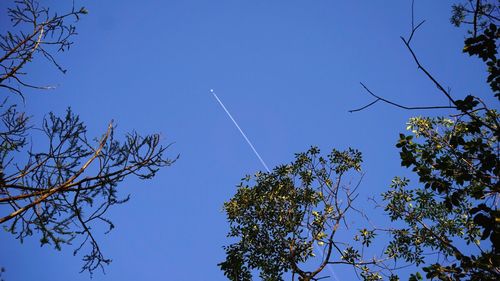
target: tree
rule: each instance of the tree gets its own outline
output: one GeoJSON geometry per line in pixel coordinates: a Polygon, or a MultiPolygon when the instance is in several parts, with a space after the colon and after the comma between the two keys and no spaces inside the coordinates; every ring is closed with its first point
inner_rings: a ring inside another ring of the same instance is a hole
{"type": "MultiPolygon", "coordinates": [[[[449,118],[426,118],[422,117],[409,119],[408,127],[413,135],[401,135],[397,146],[400,150],[401,161],[402,166],[409,167],[416,173],[423,188],[407,188],[408,180],[396,178],[390,191],[383,194],[387,204],[386,209],[393,220],[402,220],[408,224],[409,228],[395,231],[391,249],[399,249],[394,256],[418,263],[423,262],[423,251],[427,248],[438,250],[441,256],[436,262],[423,268],[428,278],[437,278],[441,280],[498,280],[500,276],[500,213],[498,209],[499,181],[500,170],[499,163],[499,126],[500,116],[496,110],[488,107],[480,98],[470,95],[462,100],[454,100],[459,113],[449,118]]],[[[496,25],[491,24],[480,36],[467,39],[464,51],[482,58],[490,66],[488,81],[495,96],[499,96],[496,48],[492,55],[488,45],[496,45],[495,41],[499,34],[496,25]]]]}
{"type": "Polygon", "coordinates": [[[243,179],[234,197],[223,205],[231,228],[228,237],[235,237],[239,241],[226,247],[226,260],[219,265],[230,280],[252,280],[252,270],[259,270],[262,280],[282,280],[285,272],[292,272],[292,280],[298,275],[298,280],[318,280],[326,277],[324,270],[330,265],[348,265],[353,267],[363,280],[379,280],[382,275],[390,272],[383,258],[375,256],[369,259],[363,257],[364,249],[370,245],[376,232],[367,228],[360,229],[354,237],[355,243],[340,240],[348,234],[347,215],[351,218],[356,214],[363,216],[353,205],[359,183],[354,186],[345,183],[345,178],[360,173],[362,160],[360,151],[352,149],[344,151],[333,150],[326,156],[321,156],[319,148],[313,147],[306,152],[297,154],[292,164],[277,166],[272,172],[266,173],[258,172],[253,178],[249,176],[243,179]],[[319,263],[311,270],[311,260],[319,263]]]}
{"type": "MultiPolygon", "coordinates": [[[[387,254],[391,257],[421,266],[428,279],[451,280],[500,280],[500,212],[498,208],[498,198],[500,190],[499,177],[500,173],[499,156],[500,117],[497,110],[477,96],[469,95],[462,99],[455,99],[421,63],[411,46],[412,37],[423,22],[413,27],[410,36],[402,39],[418,67],[431,82],[435,84],[439,92],[447,97],[451,105],[447,107],[457,110],[452,116],[435,118],[420,117],[412,118],[407,122],[411,135],[401,134],[396,146],[400,149],[401,166],[412,168],[416,174],[422,187],[410,187],[409,179],[395,177],[389,191],[383,193],[385,208],[391,220],[403,222],[406,227],[389,230],[393,237],[387,248],[387,254]]],[[[500,63],[498,59],[499,15],[498,1],[483,1],[477,0],[453,5],[451,21],[454,25],[468,24],[472,26],[465,41],[463,51],[471,56],[477,56],[486,64],[488,73],[487,82],[494,97],[500,101],[500,63]]],[[[377,97],[376,101],[360,109],[361,110],[378,101],[382,101],[406,109],[439,109],[443,106],[406,107],[377,96],[365,87],[371,95],[377,97]]],[[[413,280],[423,279],[418,272],[409,279],[413,280]]]]}
{"type": "MultiPolygon", "coordinates": [[[[111,122],[101,139],[90,140],[87,136],[87,130],[80,118],[69,109],[62,118],[50,112],[40,126],[33,125],[28,115],[19,110],[19,106],[5,100],[0,106],[2,110],[0,117],[2,126],[0,132],[0,209],[3,213],[0,218],[0,224],[22,242],[27,236],[40,235],[40,245],[51,244],[58,250],[65,244],[76,244],[75,255],[85,248],[89,251],[84,254],[82,271],[92,272],[110,261],[101,251],[91,229],[98,223],[104,223],[111,230],[115,226],[105,215],[110,207],[127,202],[130,197],[118,198],[118,184],[132,174],[144,180],[152,178],[160,168],[171,165],[175,160],[166,158],[164,153],[169,146],[161,146],[159,134],[143,136],[133,133],[127,134],[122,142],[118,141],[114,134],[114,126],[111,122]],[[36,140],[38,148],[45,139],[46,148],[42,150],[33,149],[32,138],[36,140]]],[[[0,88],[23,97],[23,88],[47,89],[26,82],[26,73],[22,72],[24,66],[38,56],[44,56],[61,71],[66,72],[55,60],[55,53],[69,49],[76,31],[70,20],[77,20],[88,11],[84,8],[75,9],[63,14],[54,13],[34,0],[19,0],[7,12],[17,32],[8,32],[0,37],[0,47],[4,53],[0,59],[1,71],[0,88]]]]}

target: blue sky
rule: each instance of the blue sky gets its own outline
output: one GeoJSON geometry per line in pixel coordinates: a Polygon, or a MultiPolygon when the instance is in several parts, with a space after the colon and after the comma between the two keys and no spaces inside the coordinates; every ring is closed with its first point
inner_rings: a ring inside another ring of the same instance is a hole
{"type": "MultiPolygon", "coordinates": [[[[174,143],[168,151],[173,158],[180,153],[179,161],[150,181],[128,180],[121,185],[122,195],[132,194],[131,202],[111,210],[109,215],[118,227],[107,236],[98,235],[101,248],[114,262],[106,268],[106,276],[97,271],[92,280],[225,280],[216,264],[224,259],[223,245],[229,244],[226,235],[228,228],[221,205],[234,194],[240,178],[264,168],[208,90],[213,89],[229,109],[270,167],[291,161],[294,154],[317,144],[325,153],[334,147],[341,149],[351,146],[363,152],[365,174],[359,203],[371,212],[366,196],[376,196],[387,188],[393,176],[409,174],[399,166],[398,153],[394,145],[408,118],[417,115],[438,113],[403,111],[380,103],[358,114],[347,111],[373,101],[358,84],[362,81],[378,94],[406,105],[427,105],[446,104],[446,100],[418,70],[399,37],[410,32],[411,1],[337,1],[201,0],[123,1],[75,1],[89,9],[89,14],[77,23],[78,35],[70,51],[58,55],[59,62],[69,69],[65,76],[41,58],[26,68],[30,81],[44,85],[57,85],[53,91],[27,91],[24,109],[38,121],[50,111],[61,113],[69,106],[87,123],[91,136],[100,136],[113,118],[121,134],[134,130],[142,133],[161,132],[165,144],[174,143]]],[[[461,53],[465,32],[449,24],[452,1],[416,0],[416,19],[427,20],[414,39],[414,48],[425,65],[457,97],[473,94],[489,93],[485,87],[485,72],[481,63],[461,53]]],[[[0,231],[0,264],[6,268],[5,280],[89,280],[88,273],[79,274],[81,259],[72,256],[72,246],[58,252],[48,247],[41,248],[36,237],[22,244],[6,233],[0,231]]],[[[44,2],[63,11],[69,4],[56,0],[44,2]]],[[[349,272],[337,271],[339,277],[351,276],[349,272]]],[[[0,23],[4,32],[7,23],[4,16],[0,23]]],[[[0,5],[3,16],[7,2],[3,1],[0,5]]]]}

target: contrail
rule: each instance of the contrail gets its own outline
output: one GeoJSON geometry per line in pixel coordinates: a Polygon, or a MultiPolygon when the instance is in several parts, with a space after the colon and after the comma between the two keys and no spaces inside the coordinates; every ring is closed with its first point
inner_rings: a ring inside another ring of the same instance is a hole
{"type": "Polygon", "coordinates": [[[229,117],[237,128],[243,137],[249,145],[253,151],[267,171],[268,172],[270,173],[270,170],[262,158],[253,145],[249,139],[237,123],[233,117],[212,89],[210,91],[224,110],[229,117]]]}
{"type": "MultiPolygon", "coordinates": [[[[251,148],[262,164],[266,170],[270,173],[270,170],[264,161],[251,142],[243,131],[240,127],[227,109],[222,102],[215,93],[213,89],[210,89],[210,91],[227,114],[239,131],[251,148]]],[[[335,273],[331,265],[326,265],[329,270],[334,280],[339,280],[337,275],[335,273]]],[[[318,255],[320,254],[318,250],[316,250],[313,245],[313,251],[318,255]]],[[[321,256],[323,257],[323,255],[321,252],[321,256]]],[[[309,235],[310,237],[310,232],[309,235]]]]}

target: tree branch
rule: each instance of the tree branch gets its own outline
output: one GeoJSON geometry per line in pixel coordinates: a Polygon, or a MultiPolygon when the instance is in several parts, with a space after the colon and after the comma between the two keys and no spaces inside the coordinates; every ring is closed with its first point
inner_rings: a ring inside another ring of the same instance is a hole
{"type": "Polygon", "coordinates": [[[380,101],[384,102],[391,105],[407,110],[420,110],[439,109],[447,109],[451,108],[455,109],[457,107],[453,106],[421,106],[411,107],[402,105],[391,101],[381,97],[373,93],[366,85],[361,82],[360,81],[361,86],[372,96],[376,98],[376,100],[362,107],[357,109],[349,110],[350,113],[357,112],[363,110],[380,101]]]}

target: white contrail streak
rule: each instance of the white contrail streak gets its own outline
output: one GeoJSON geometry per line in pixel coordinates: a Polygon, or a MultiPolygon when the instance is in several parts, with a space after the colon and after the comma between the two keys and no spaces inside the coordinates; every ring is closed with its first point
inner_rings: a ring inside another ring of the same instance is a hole
{"type": "Polygon", "coordinates": [[[270,173],[270,170],[264,161],[251,142],[243,131],[237,123],[236,121],[218,97],[213,90],[212,88],[210,91],[224,110],[229,117],[237,128],[243,137],[249,145],[253,151],[267,171],[268,172],[270,173]]]}
{"type": "MultiPolygon", "coordinates": [[[[229,117],[237,128],[243,137],[251,148],[262,164],[266,170],[270,173],[270,170],[264,161],[251,142],[230,113],[222,102],[215,93],[213,89],[209,90],[215,98],[229,117]]],[[[339,280],[333,269],[332,270],[331,265],[327,265],[327,266],[334,280],[339,280]]],[[[316,251],[313,245],[313,251],[317,254],[319,254],[317,249],[316,251]]]]}

